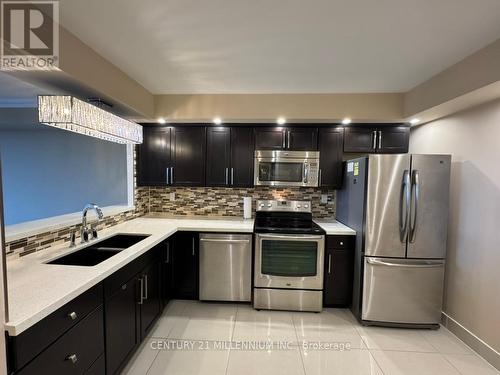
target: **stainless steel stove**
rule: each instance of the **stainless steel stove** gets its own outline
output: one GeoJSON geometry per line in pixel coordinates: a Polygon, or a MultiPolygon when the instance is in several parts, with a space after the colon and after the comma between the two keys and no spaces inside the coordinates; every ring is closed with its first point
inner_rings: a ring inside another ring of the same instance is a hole
{"type": "Polygon", "coordinates": [[[254,227],[255,237],[254,307],[258,309],[292,310],[301,311],[322,311],[323,272],[324,256],[325,231],[312,221],[311,203],[307,201],[272,201],[258,201],[254,227]]]}

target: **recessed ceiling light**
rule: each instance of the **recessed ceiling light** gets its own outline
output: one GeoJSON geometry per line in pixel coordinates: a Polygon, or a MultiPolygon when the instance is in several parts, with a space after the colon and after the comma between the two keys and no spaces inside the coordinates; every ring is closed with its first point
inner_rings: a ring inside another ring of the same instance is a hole
{"type": "Polygon", "coordinates": [[[351,119],[349,118],[345,118],[342,120],[342,124],[347,125],[351,123],[351,119]]]}
{"type": "Polygon", "coordinates": [[[163,124],[165,124],[166,123],[166,119],[164,118],[159,118],[158,121],[158,123],[163,124]]]}
{"type": "Polygon", "coordinates": [[[420,121],[420,119],[416,118],[414,118],[410,120],[410,124],[415,125],[419,123],[420,121]]]}
{"type": "Polygon", "coordinates": [[[222,123],[222,119],[220,117],[216,117],[213,119],[213,123],[217,125],[223,124],[222,123]]]}
{"type": "Polygon", "coordinates": [[[277,124],[282,125],[284,125],[286,123],[286,119],[283,117],[279,117],[277,120],[277,124]]]}

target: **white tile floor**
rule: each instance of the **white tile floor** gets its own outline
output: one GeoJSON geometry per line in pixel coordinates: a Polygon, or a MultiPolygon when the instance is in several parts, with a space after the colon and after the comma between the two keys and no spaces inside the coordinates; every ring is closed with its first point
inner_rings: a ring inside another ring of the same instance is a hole
{"type": "Polygon", "coordinates": [[[196,374],[213,375],[332,375],[395,374],[484,375],[500,374],[456,337],[444,328],[436,331],[381,328],[360,326],[350,312],[344,309],[326,309],[320,314],[309,313],[266,311],[256,311],[250,305],[232,304],[214,304],[177,300],[171,302],[143,345],[136,353],[123,373],[129,375],[149,374],[154,375],[192,375],[196,374]],[[260,345],[260,348],[241,348],[245,344],[260,345]],[[158,347],[175,344],[176,348],[158,347]],[[183,345],[194,345],[183,349],[183,345]]]}

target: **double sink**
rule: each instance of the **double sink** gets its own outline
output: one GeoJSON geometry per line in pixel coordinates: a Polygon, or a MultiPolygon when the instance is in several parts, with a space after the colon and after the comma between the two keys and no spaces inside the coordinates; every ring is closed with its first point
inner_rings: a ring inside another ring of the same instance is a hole
{"type": "Polygon", "coordinates": [[[82,266],[94,266],[104,261],[126,249],[149,237],[149,235],[123,234],[117,234],[101,241],[93,243],[79,250],[47,262],[47,264],[82,266]]]}

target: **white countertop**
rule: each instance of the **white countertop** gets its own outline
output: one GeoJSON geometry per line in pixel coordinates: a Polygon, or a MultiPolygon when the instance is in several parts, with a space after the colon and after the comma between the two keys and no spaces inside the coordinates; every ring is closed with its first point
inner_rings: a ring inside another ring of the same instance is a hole
{"type": "Polygon", "coordinates": [[[345,225],[335,220],[319,219],[318,220],[314,220],[320,227],[326,231],[327,235],[356,235],[356,231],[345,225]]]}
{"type": "MultiPolygon", "coordinates": [[[[78,250],[85,245],[69,249],[67,244],[37,252],[18,259],[11,259],[7,261],[7,269],[9,300],[9,320],[4,327],[11,336],[18,335],[113,273],[166,239],[177,231],[218,232],[230,232],[253,233],[253,219],[223,218],[213,218],[205,217],[180,219],[172,218],[144,217],[136,219],[111,227],[100,232],[100,240],[119,233],[151,234],[148,238],[95,266],[91,267],[60,265],[49,265],[44,263],[65,254],[78,250]]],[[[315,221],[326,230],[327,234],[334,235],[356,234],[353,230],[336,221],[315,221]]]]}

